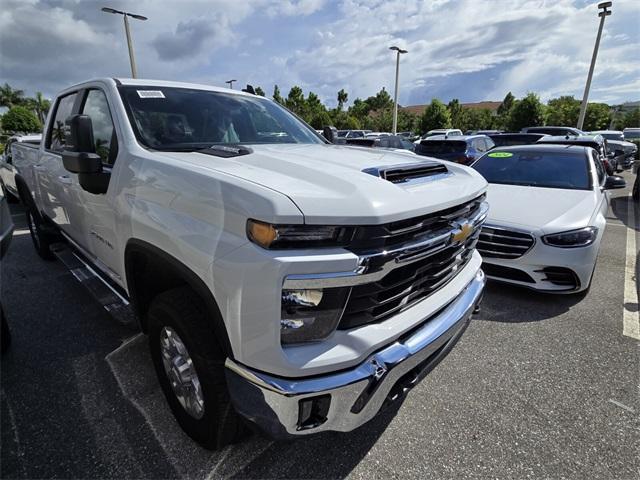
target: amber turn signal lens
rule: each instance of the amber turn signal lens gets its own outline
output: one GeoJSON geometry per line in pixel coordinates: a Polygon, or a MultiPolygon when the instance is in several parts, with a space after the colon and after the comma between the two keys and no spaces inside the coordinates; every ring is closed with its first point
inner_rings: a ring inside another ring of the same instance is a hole
{"type": "Polygon", "coordinates": [[[271,225],[253,220],[249,220],[247,224],[247,229],[250,240],[267,249],[278,237],[278,231],[271,225]]]}

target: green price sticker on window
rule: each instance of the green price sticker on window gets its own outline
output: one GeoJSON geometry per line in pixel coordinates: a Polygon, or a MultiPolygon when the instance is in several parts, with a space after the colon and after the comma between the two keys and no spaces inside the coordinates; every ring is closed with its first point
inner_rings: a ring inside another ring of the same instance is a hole
{"type": "Polygon", "coordinates": [[[505,152],[491,152],[493,153],[489,153],[488,156],[494,158],[503,158],[512,157],[513,155],[513,153],[505,152]]]}

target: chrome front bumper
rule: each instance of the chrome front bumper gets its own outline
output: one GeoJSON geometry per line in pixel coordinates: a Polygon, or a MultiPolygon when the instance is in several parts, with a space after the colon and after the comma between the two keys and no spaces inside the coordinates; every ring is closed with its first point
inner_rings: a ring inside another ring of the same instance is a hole
{"type": "Polygon", "coordinates": [[[361,364],[348,370],[325,375],[298,379],[279,378],[247,368],[229,359],[225,362],[227,382],[232,401],[238,412],[274,438],[284,438],[326,431],[351,431],[372,419],[386,402],[395,399],[418,382],[449,350],[465,329],[475,308],[480,303],[485,282],[485,275],[480,269],[475,277],[455,299],[437,314],[427,320],[415,330],[374,354],[361,364]]]}

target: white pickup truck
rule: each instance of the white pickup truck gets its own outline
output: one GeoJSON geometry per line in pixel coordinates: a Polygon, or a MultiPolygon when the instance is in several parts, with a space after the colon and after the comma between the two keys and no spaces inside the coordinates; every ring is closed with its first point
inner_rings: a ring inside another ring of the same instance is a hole
{"type": "Polygon", "coordinates": [[[98,297],[108,309],[129,308],[147,336],[161,387],[180,425],[193,438],[207,448],[217,448],[238,438],[244,418],[275,438],[287,438],[323,431],[350,431],[371,419],[387,403],[400,397],[443,357],[463,332],[480,301],[485,281],[475,246],[487,212],[485,179],[469,168],[406,153],[333,145],[277,103],[247,93],[201,85],[134,79],[98,79],[70,87],[56,97],[39,147],[15,143],[13,149],[17,188],[24,204],[35,247],[43,258],[59,257],[84,284],[107,286],[98,297]]]}

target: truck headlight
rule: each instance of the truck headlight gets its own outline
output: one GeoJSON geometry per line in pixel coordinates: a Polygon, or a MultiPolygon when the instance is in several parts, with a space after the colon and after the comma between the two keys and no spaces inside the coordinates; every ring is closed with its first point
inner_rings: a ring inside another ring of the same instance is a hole
{"type": "Polygon", "coordinates": [[[598,231],[597,227],[590,226],[590,227],[553,234],[543,236],[542,239],[545,244],[556,247],[565,248],[571,248],[582,247],[590,245],[594,242],[597,237],[598,231]]]}
{"type": "Polygon", "coordinates": [[[353,235],[353,228],[349,227],[333,226],[299,225],[275,225],[250,219],[247,222],[247,237],[254,243],[266,249],[304,248],[345,246],[353,235]]]}
{"type": "Polygon", "coordinates": [[[287,289],[282,290],[281,307],[281,344],[287,344],[320,341],[327,338],[336,328],[343,312],[350,288],[345,286],[336,288],[291,290],[287,289]]]}

